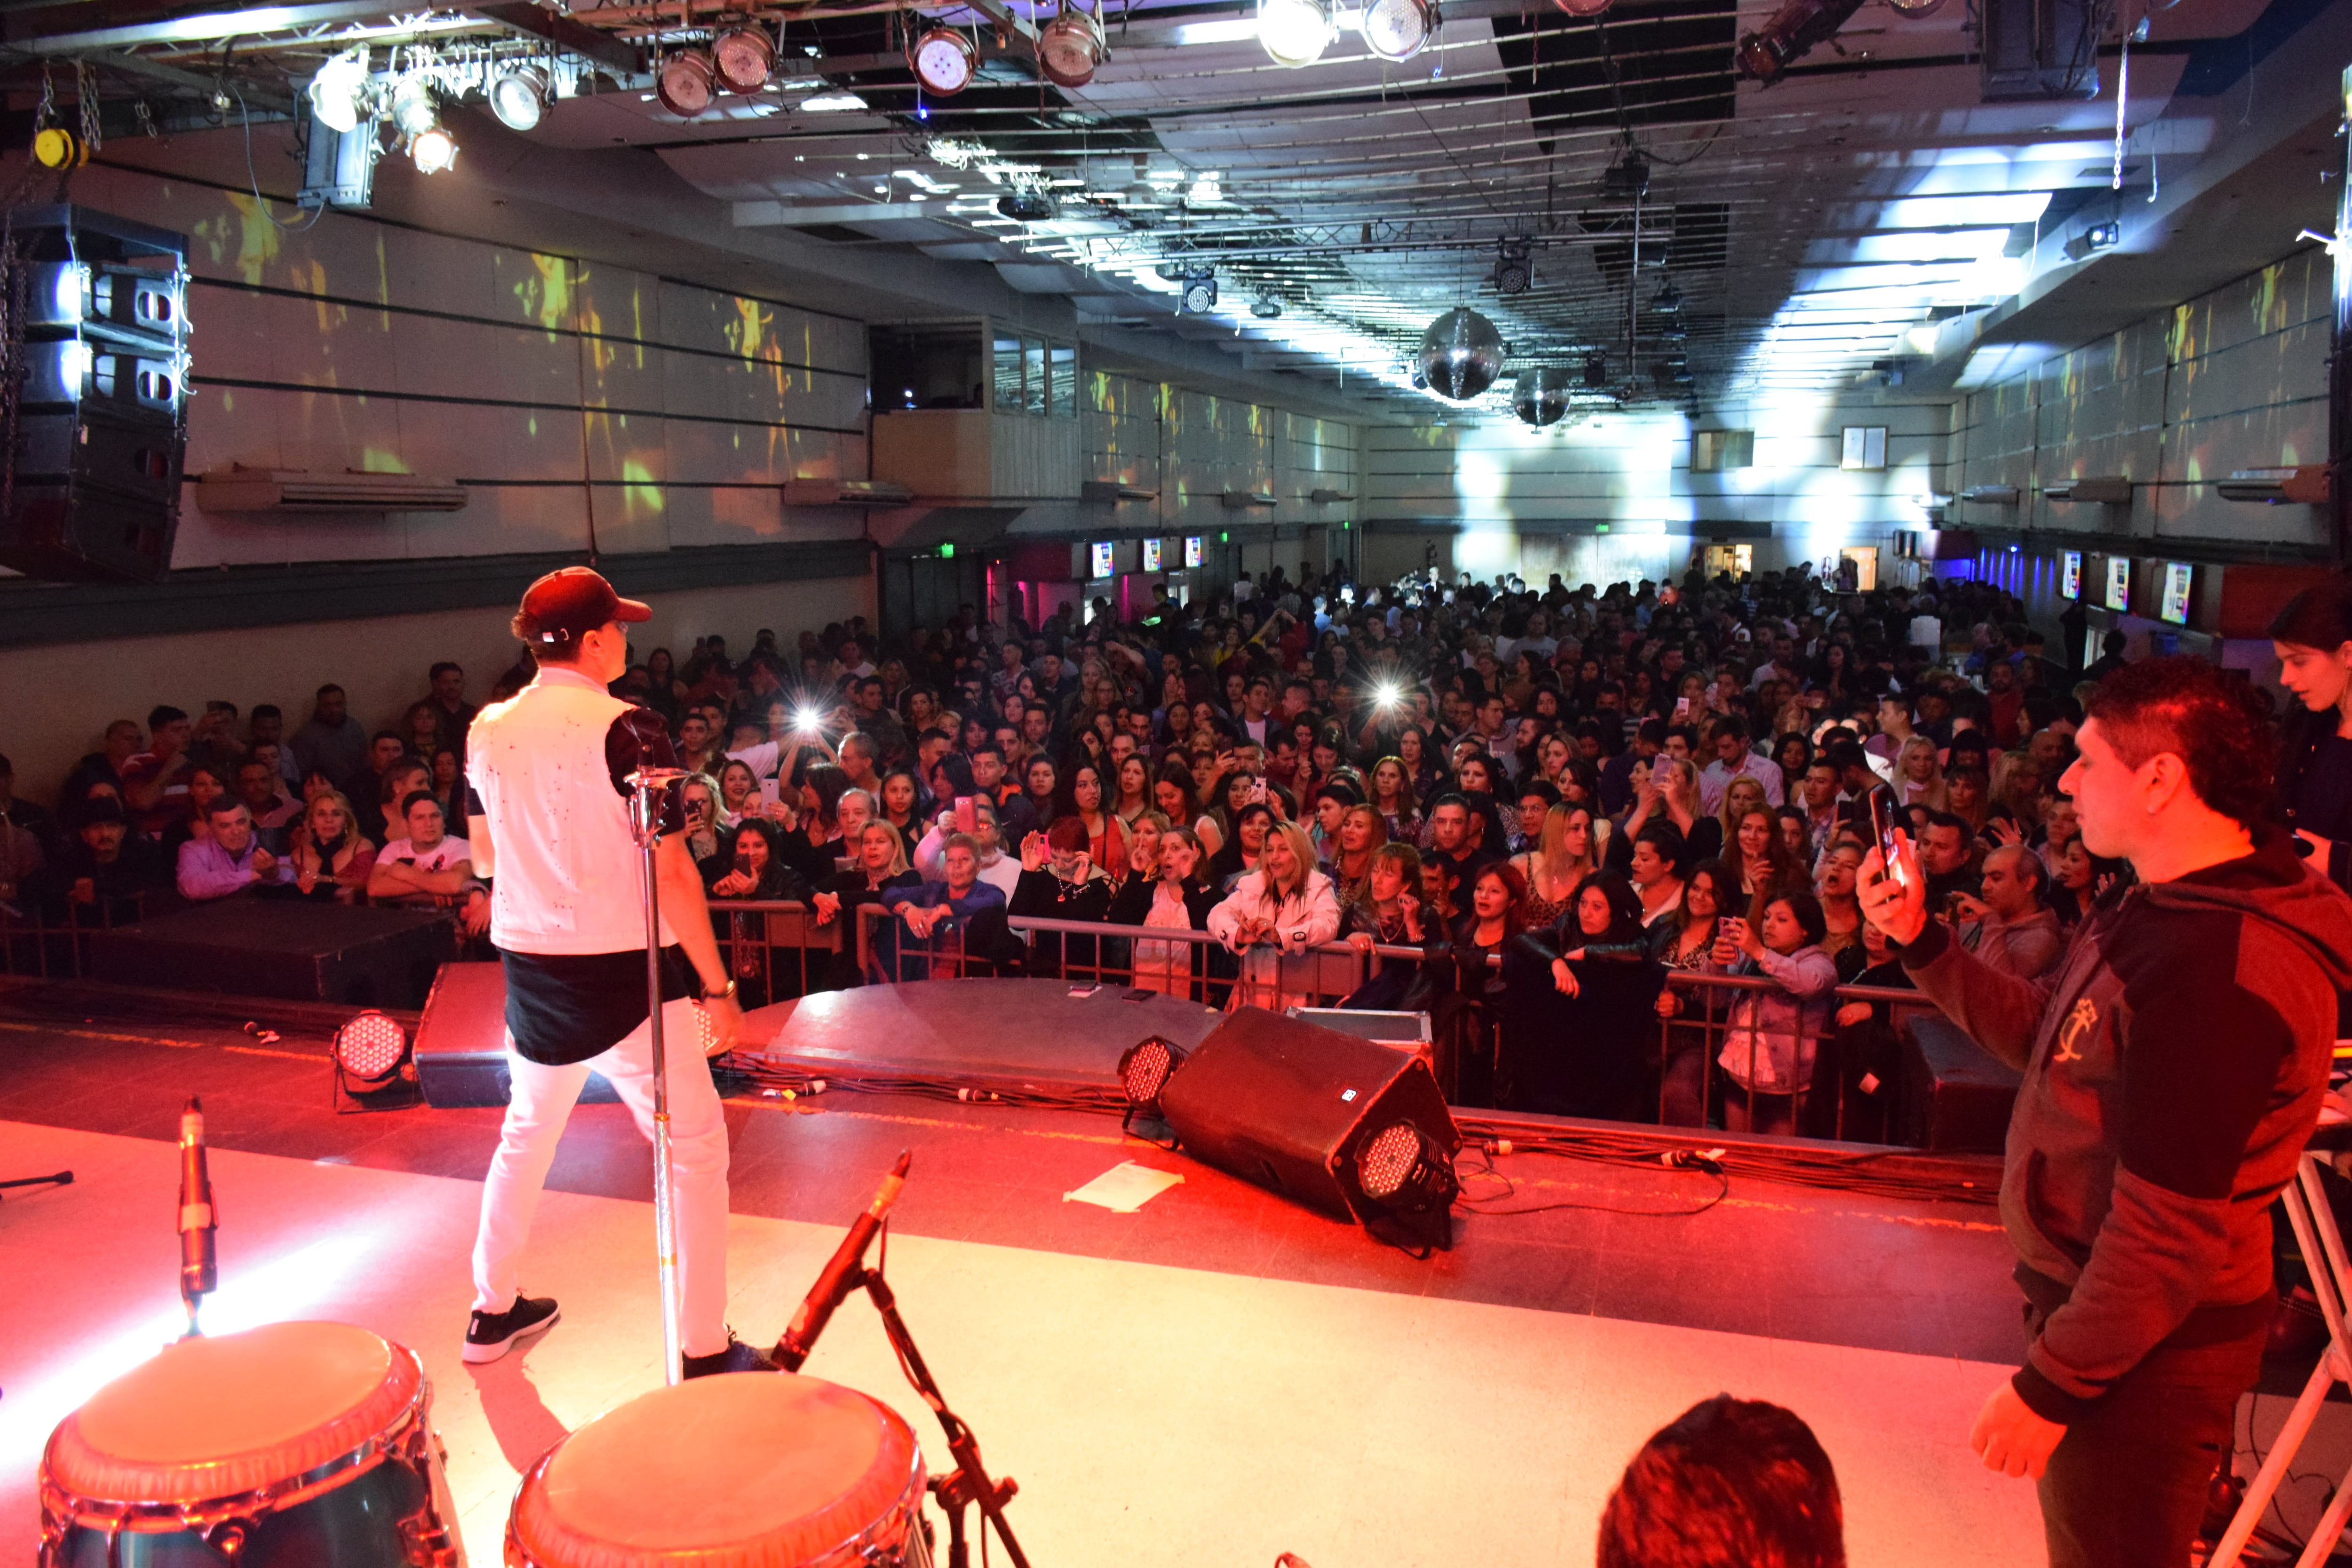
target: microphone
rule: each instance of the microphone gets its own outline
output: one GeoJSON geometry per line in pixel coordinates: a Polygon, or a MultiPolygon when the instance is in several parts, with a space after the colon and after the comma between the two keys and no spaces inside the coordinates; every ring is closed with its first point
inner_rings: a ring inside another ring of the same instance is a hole
{"type": "Polygon", "coordinates": [[[911,1163],[911,1152],[903,1151],[890,1173],[885,1177],[869,1208],[856,1218],[803,1300],[774,1350],[772,1357],[783,1371],[797,1372],[812,1353],[817,1340],[834,1312],[860,1280],[864,1255],[902,1191],[911,1163]]]}
{"type": "Polygon", "coordinates": [[[198,1311],[202,1298],[217,1288],[217,1272],[215,1242],[217,1216],[209,1183],[201,1100],[192,1096],[182,1115],[179,1145],[181,1163],[178,1220],[182,1256],[179,1289],[188,1315],[190,1337],[199,1334],[198,1311]]]}

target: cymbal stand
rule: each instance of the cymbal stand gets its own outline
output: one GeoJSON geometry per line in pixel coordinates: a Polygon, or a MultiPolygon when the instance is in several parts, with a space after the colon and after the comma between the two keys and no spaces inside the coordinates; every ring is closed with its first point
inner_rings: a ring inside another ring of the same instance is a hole
{"type": "Polygon", "coordinates": [[[674,1187],[663,1010],[660,928],[656,857],[665,795],[671,784],[687,776],[685,769],[643,767],[627,777],[633,790],[628,816],[633,837],[640,848],[646,933],[646,979],[654,1099],[654,1142],[657,1275],[661,1299],[666,1383],[673,1386],[682,1382],[682,1336],[674,1187]]]}
{"type": "Polygon", "coordinates": [[[992,1524],[1014,1568],[1030,1566],[1004,1515],[1004,1504],[1018,1492],[1017,1483],[1009,1476],[992,1482],[987,1476],[976,1437],[968,1425],[946,1405],[943,1394],[917,1348],[879,1265],[863,1269],[858,1282],[871,1299],[908,1379],[939,1419],[957,1467],[946,1476],[931,1478],[930,1487],[950,1523],[949,1568],[970,1568],[965,1510],[976,1504],[983,1514],[983,1530],[992,1524]]]}

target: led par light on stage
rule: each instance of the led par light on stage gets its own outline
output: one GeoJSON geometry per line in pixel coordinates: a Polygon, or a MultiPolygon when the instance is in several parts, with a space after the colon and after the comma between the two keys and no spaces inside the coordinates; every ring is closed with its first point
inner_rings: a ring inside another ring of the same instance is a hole
{"type": "Polygon", "coordinates": [[[969,37],[952,27],[935,26],[917,38],[908,50],[908,64],[926,91],[936,97],[950,97],[963,90],[976,76],[979,61],[978,51],[969,37]]]}
{"type": "Polygon", "coordinates": [[[1122,1120],[1123,1131],[1139,1120],[1158,1122],[1162,1121],[1160,1099],[1167,1083],[1186,1058],[1187,1052],[1163,1037],[1153,1035],[1131,1047],[1120,1058],[1118,1070],[1128,1107],[1122,1120]]]}
{"type": "Polygon", "coordinates": [[[711,46],[710,56],[715,78],[720,86],[739,95],[760,91],[770,80],[775,56],[774,42],[763,28],[748,25],[719,34],[711,46]]]}
{"type": "Polygon", "coordinates": [[[1215,309],[1219,298],[1218,284],[1213,270],[1203,269],[1193,270],[1188,269],[1184,275],[1182,290],[1180,299],[1181,310],[1188,313],[1204,314],[1215,309]]]}
{"type": "Polygon", "coordinates": [[[409,150],[413,163],[419,173],[428,175],[446,171],[453,166],[459,149],[450,133],[444,128],[436,124],[413,137],[409,150]]]}
{"type": "Polygon", "coordinates": [[[1381,58],[1393,62],[1403,62],[1422,51],[1434,37],[1442,22],[1437,0],[1369,0],[1360,16],[1360,33],[1369,52],[1381,58]]]}
{"type": "Polygon", "coordinates": [[[545,70],[536,64],[521,64],[503,68],[491,79],[487,96],[493,112],[501,123],[515,131],[530,131],[541,123],[551,97],[551,85],[545,70]]]}
{"type": "Polygon", "coordinates": [[[1532,283],[1531,242],[1525,237],[1507,237],[1497,241],[1497,261],[1491,279],[1499,295],[1515,296],[1528,291],[1532,283]]]}
{"type": "Polygon", "coordinates": [[[1355,1183],[1365,1205],[1378,1211],[1377,1220],[1401,1226],[1433,1247],[1451,1245],[1450,1208],[1460,1191],[1460,1182],[1452,1166],[1452,1150],[1438,1144],[1410,1121],[1390,1121],[1359,1144],[1352,1162],[1355,1183]]]}
{"type": "Polygon", "coordinates": [[[694,119],[708,109],[715,93],[715,72],[709,56],[698,51],[674,55],[661,64],[656,80],[656,97],[664,108],[682,119],[694,119]]]}
{"type": "Polygon", "coordinates": [[[336,1087],[343,1095],[353,1096],[383,1090],[413,1075],[408,1068],[411,1059],[410,1042],[401,1024],[379,1012],[371,1009],[356,1016],[337,1029],[331,1048],[336,1087]]]}
{"type": "Polygon", "coordinates": [[[1270,58],[1277,64],[1293,68],[1307,66],[1320,58],[1334,38],[1335,31],[1328,0],[1259,0],[1257,25],[1259,40],[1270,58]]]}
{"type": "Polygon", "coordinates": [[[1041,71],[1057,86],[1078,89],[1088,84],[1108,53],[1107,40],[1097,16],[1065,4],[1062,11],[1037,31],[1034,48],[1041,71]]]}

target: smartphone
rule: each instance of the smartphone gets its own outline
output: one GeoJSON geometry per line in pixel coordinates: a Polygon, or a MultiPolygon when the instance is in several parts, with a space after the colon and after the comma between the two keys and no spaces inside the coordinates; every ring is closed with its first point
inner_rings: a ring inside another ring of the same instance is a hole
{"type": "Polygon", "coordinates": [[[1262,780],[1254,783],[1246,793],[1246,804],[1265,804],[1268,798],[1265,785],[1262,780]]]}
{"type": "Polygon", "coordinates": [[[773,776],[759,781],[759,793],[764,805],[771,809],[774,808],[780,802],[780,781],[773,776]]]}
{"type": "Polygon", "coordinates": [[[954,805],[956,828],[958,832],[968,836],[977,832],[976,796],[966,795],[957,797],[954,805]]]}
{"type": "Polygon", "coordinates": [[[1891,787],[1882,784],[1871,789],[1867,797],[1870,812],[1872,831],[1887,874],[1900,883],[1904,878],[1897,854],[1896,830],[1905,816],[1891,787]]]}
{"type": "Polygon", "coordinates": [[[1690,711],[1691,702],[1687,696],[1678,697],[1675,710],[1675,716],[1677,721],[1686,720],[1690,711]]]}

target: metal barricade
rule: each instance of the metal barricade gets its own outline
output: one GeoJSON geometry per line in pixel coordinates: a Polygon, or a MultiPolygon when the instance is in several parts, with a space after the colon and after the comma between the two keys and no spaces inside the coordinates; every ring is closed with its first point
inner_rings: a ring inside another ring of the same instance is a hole
{"type": "Polygon", "coordinates": [[[99,899],[88,904],[68,903],[62,920],[30,900],[13,905],[0,905],[0,974],[47,979],[84,979],[89,974],[91,941],[100,933],[138,921],[179,903],[176,895],[160,890],[99,899]]]}
{"type": "Polygon", "coordinates": [[[804,995],[831,984],[843,938],[840,921],[820,924],[814,910],[797,900],[709,900],[714,932],[730,973],[737,983],[741,1003],[746,1008],[804,995]]]}

